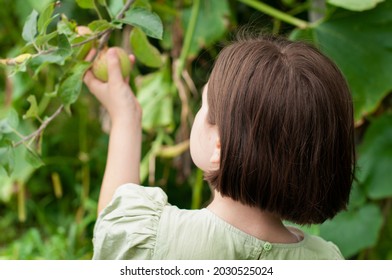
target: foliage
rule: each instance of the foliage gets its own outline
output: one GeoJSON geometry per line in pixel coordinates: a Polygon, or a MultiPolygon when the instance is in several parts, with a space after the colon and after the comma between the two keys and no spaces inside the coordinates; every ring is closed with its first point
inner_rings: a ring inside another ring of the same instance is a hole
{"type": "Polygon", "coordinates": [[[138,0],[134,1],[82,0],[44,1],[2,0],[0,31],[0,90],[0,214],[0,259],[90,259],[92,252],[91,240],[96,214],[97,199],[105,162],[108,136],[101,132],[109,129],[107,116],[83,86],[82,78],[91,63],[83,60],[90,48],[117,45],[136,55],[137,60],[130,82],[143,108],[143,155],[140,175],[144,185],[161,185],[168,194],[171,203],[186,208],[201,208],[208,199],[209,191],[200,171],[191,164],[188,150],[190,125],[200,102],[200,88],[205,84],[215,56],[237,26],[252,24],[252,29],[282,34],[293,39],[304,39],[314,44],[335,61],[346,77],[352,91],[355,107],[358,168],[348,209],[329,222],[303,229],[322,236],[338,244],[346,258],[358,259],[392,259],[392,189],[390,185],[392,160],[391,68],[392,62],[392,0],[361,1],[361,6],[354,1],[340,0],[317,1],[326,4],[317,21],[309,22],[315,13],[313,6],[316,1],[196,0],[138,0]],[[83,33],[78,31],[79,26],[87,26],[91,32],[83,33]]]}

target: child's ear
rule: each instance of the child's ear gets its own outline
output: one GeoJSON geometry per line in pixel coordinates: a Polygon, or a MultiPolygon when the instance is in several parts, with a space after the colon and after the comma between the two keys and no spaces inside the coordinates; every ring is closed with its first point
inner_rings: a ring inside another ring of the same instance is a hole
{"type": "Polygon", "coordinates": [[[219,167],[220,160],[220,156],[221,148],[220,138],[218,137],[215,144],[214,150],[210,159],[210,163],[219,167]]]}

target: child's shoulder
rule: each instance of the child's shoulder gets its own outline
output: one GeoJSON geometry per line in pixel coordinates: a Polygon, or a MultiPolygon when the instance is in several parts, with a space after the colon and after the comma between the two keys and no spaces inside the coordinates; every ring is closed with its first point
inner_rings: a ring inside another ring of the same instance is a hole
{"type": "Polygon", "coordinates": [[[305,256],[308,256],[310,260],[312,256],[318,256],[318,259],[339,260],[343,260],[344,258],[341,253],[339,249],[333,242],[324,240],[324,239],[320,237],[315,235],[305,234],[305,245],[304,243],[305,256]]]}
{"type": "Polygon", "coordinates": [[[155,187],[145,187],[134,184],[126,184],[119,187],[116,191],[110,203],[102,211],[98,217],[94,229],[93,243],[94,247],[94,259],[151,259],[153,255],[153,250],[155,246],[157,229],[163,209],[168,203],[167,195],[161,188],[155,187]]]}
{"type": "Polygon", "coordinates": [[[298,235],[302,236],[302,240],[298,243],[286,244],[274,244],[277,249],[277,254],[281,255],[285,259],[316,259],[335,260],[339,260],[344,259],[338,247],[333,243],[322,238],[322,237],[306,233],[294,227],[289,227],[290,230],[298,235]]]}

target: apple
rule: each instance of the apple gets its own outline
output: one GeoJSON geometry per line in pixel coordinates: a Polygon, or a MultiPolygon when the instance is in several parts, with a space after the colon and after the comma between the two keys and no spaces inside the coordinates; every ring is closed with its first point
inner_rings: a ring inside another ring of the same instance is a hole
{"type": "MultiPolygon", "coordinates": [[[[92,71],[95,77],[104,82],[108,82],[108,71],[106,54],[108,49],[106,49],[108,48],[101,50],[97,57],[94,61],[92,67],[92,71]]],[[[131,64],[128,56],[126,52],[121,48],[117,47],[112,47],[116,50],[119,61],[120,59],[121,70],[123,78],[125,78],[129,76],[131,71],[131,64]]]]}
{"type": "MultiPolygon", "coordinates": [[[[93,33],[89,27],[85,26],[77,26],[75,29],[77,35],[73,42],[74,44],[79,43],[88,39],[93,35],[93,33]]],[[[79,47],[76,53],[76,58],[79,60],[84,60],[89,51],[93,48],[96,47],[96,39],[89,41],[79,47]]]]}
{"type": "Polygon", "coordinates": [[[81,36],[87,36],[92,34],[92,32],[90,28],[86,26],[78,26],[75,28],[78,35],[81,36]]]}

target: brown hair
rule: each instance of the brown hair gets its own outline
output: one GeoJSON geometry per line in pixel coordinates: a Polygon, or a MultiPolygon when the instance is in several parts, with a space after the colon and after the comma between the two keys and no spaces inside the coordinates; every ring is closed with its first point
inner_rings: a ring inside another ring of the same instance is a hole
{"type": "Polygon", "coordinates": [[[346,208],[353,179],[355,160],[353,112],[352,102],[349,89],[343,76],[335,64],[315,48],[303,42],[292,42],[282,38],[270,37],[240,39],[223,49],[214,65],[208,84],[209,123],[217,125],[221,142],[221,157],[219,170],[206,174],[206,178],[214,188],[224,196],[228,196],[237,201],[277,214],[283,219],[302,224],[320,223],[334,216],[341,210],[346,208]]]}

